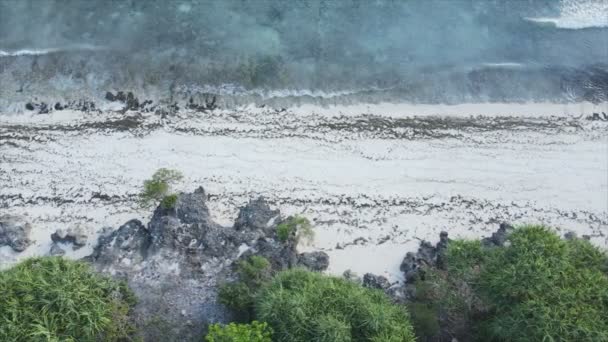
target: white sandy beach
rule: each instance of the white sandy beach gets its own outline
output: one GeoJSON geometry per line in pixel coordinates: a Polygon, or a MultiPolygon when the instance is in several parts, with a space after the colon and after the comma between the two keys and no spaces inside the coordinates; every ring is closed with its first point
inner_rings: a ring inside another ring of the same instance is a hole
{"type": "Polygon", "coordinates": [[[439,232],[446,229],[452,237],[472,238],[487,235],[505,221],[517,224],[542,223],[558,228],[562,234],[570,230],[591,236],[594,243],[605,247],[608,243],[608,122],[584,120],[594,111],[607,111],[608,105],[577,104],[473,105],[452,106],[386,105],[333,108],[297,108],[280,113],[252,108],[234,113],[220,112],[205,114],[183,113],[177,117],[162,120],[151,115],[141,120],[153,128],[140,127],[126,131],[92,126],[71,130],[70,125],[108,121],[116,115],[87,116],[81,113],[57,112],[50,115],[0,115],[0,212],[27,216],[34,226],[34,244],[18,255],[6,247],[0,248],[0,262],[7,265],[23,257],[48,253],[53,230],[77,224],[85,226],[90,235],[87,247],[67,254],[78,258],[90,253],[97,232],[107,225],[115,228],[132,218],[148,219],[151,211],[138,208],[134,203],[142,182],[161,166],[181,170],[185,177],[177,190],[190,191],[202,184],[210,195],[210,208],[216,221],[230,226],[240,206],[253,197],[263,195],[285,214],[303,214],[315,222],[315,242],[301,249],[320,249],[330,254],[330,272],[338,274],[349,268],[358,273],[372,272],[399,279],[399,265],[405,253],[416,249],[420,239],[437,240],[439,232]],[[341,125],[363,119],[362,114],[401,119],[416,116],[422,119],[394,129],[368,124],[343,129],[341,125]],[[450,121],[444,126],[432,126],[424,118],[467,118],[484,115],[469,122],[450,121]]]}

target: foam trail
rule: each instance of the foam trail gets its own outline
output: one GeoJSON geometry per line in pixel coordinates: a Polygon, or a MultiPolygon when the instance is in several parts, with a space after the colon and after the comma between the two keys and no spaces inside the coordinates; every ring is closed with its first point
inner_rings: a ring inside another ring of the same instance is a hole
{"type": "Polygon", "coordinates": [[[290,89],[262,89],[258,88],[249,90],[241,86],[233,84],[227,84],[216,86],[190,84],[192,85],[182,85],[177,87],[177,92],[190,95],[199,94],[217,94],[223,96],[237,95],[238,96],[259,96],[264,99],[308,96],[309,97],[329,99],[342,96],[355,95],[366,92],[375,91],[379,92],[394,89],[394,87],[377,87],[371,86],[363,88],[331,91],[327,91],[303,88],[299,89],[294,88],[290,89]]]}
{"type": "Polygon", "coordinates": [[[105,50],[105,48],[103,47],[96,46],[84,44],[82,45],[76,45],[68,47],[62,48],[31,49],[25,49],[10,51],[4,50],[0,50],[0,57],[5,57],[28,56],[34,56],[45,55],[54,53],[74,51],[94,51],[105,50]]]}
{"type": "Polygon", "coordinates": [[[566,29],[603,28],[608,26],[608,1],[604,0],[562,0],[561,4],[560,17],[526,17],[525,19],[530,21],[544,24],[549,23],[555,25],[557,28],[566,29]]]}
{"type": "Polygon", "coordinates": [[[492,68],[504,68],[513,69],[524,68],[525,66],[524,64],[512,62],[501,62],[499,63],[483,63],[482,65],[483,67],[492,68]]]}

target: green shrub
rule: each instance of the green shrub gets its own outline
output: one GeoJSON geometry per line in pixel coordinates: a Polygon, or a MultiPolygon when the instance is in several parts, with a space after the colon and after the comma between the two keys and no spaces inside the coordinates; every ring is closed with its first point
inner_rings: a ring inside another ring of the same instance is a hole
{"type": "Polygon", "coordinates": [[[269,261],[264,257],[257,255],[251,255],[248,259],[239,261],[237,269],[239,275],[241,280],[247,284],[253,286],[260,286],[263,282],[268,281],[271,277],[271,265],[269,261]]]}
{"type": "Polygon", "coordinates": [[[57,257],[31,258],[7,270],[0,272],[0,341],[115,341],[128,336],[133,331],[128,316],[130,308],[134,303],[134,297],[125,285],[94,273],[86,264],[57,257]]]}
{"type": "Polygon", "coordinates": [[[304,217],[298,216],[288,218],[286,221],[278,225],[276,229],[277,235],[280,241],[285,242],[293,238],[297,243],[300,239],[304,239],[308,242],[312,242],[314,238],[314,232],[310,223],[309,220],[304,217]]]}
{"type": "Polygon", "coordinates": [[[146,207],[162,201],[164,202],[162,204],[174,205],[166,208],[172,208],[175,204],[178,196],[170,194],[170,185],[184,178],[179,171],[163,168],[161,168],[154,173],[151,179],[144,181],[143,189],[139,196],[141,205],[146,207]],[[166,199],[167,203],[164,203],[166,199]]]}
{"type": "Polygon", "coordinates": [[[608,259],[605,254],[586,240],[576,239],[566,241],[570,250],[570,256],[573,266],[577,268],[584,268],[600,270],[605,273],[608,273],[608,259]]]}
{"type": "Polygon", "coordinates": [[[450,275],[465,278],[473,277],[474,267],[481,264],[482,264],[487,257],[487,250],[482,247],[481,241],[477,240],[452,240],[448,246],[446,254],[446,267],[450,275]]]}
{"type": "Polygon", "coordinates": [[[562,240],[559,236],[542,226],[526,226],[516,228],[503,247],[483,247],[480,241],[451,241],[446,252],[445,270],[434,268],[426,270],[425,280],[416,281],[416,296],[409,306],[416,333],[422,338],[433,337],[436,321],[442,333],[464,340],[495,341],[608,341],[608,277],[606,273],[608,262],[606,255],[587,241],[578,239],[562,240]],[[437,308],[434,322],[432,312],[437,308]]]}
{"type": "MultiPolygon", "coordinates": [[[[439,304],[442,311],[454,317],[459,313],[469,321],[463,325],[472,324],[479,341],[608,341],[608,278],[606,274],[608,259],[604,253],[583,239],[563,240],[547,228],[540,226],[524,226],[516,229],[509,237],[504,247],[484,248],[479,241],[451,241],[447,251],[447,271],[443,275],[444,282],[431,277],[431,283],[441,288],[442,295],[434,298],[434,303],[439,304]]],[[[441,271],[436,270],[431,274],[442,275],[441,271]]]]}
{"type": "Polygon", "coordinates": [[[492,250],[479,275],[478,290],[493,307],[492,315],[480,325],[480,339],[486,340],[517,341],[608,341],[608,278],[604,272],[607,258],[587,241],[564,241],[546,228],[538,226],[527,226],[516,230],[509,238],[510,246],[492,250]]]}
{"type": "Polygon", "coordinates": [[[165,196],[161,202],[161,206],[166,209],[172,209],[174,208],[177,201],[177,196],[176,194],[173,194],[165,196]]]}
{"type": "Polygon", "coordinates": [[[277,274],[271,282],[263,287],[255,298],[255,314],[257,319],[267,322],[273,328],[275,341],[287,341],[291,342],[308,341],[414,341],[413,334],[408,315],[404,308],[391,304],[385,294],[378,290],[367,289],[350,281],[300,269],[293,269],[277,274]]]}
{"type": "Polygon", "coordinates": [[[431,338],[437,336],[439,333],[439,311],[438,304],[431,302],[426,303],[418,302],[412,302],[407,305],[411,318],[412,323],[417,337],[426,337],[431,338]]]}
{"type": "Polygon", "coordinates": [[[271,330],[266,323],[262,323],[254,321],[249,324],[241,324],[231,323],[227,325],[214,324],[209,326],[209,331],[205,338],[206,342],[272,342],[271,337],[272,333],[271,330]]]}
{"type": "Polygon", "coordinates": [[[265,282],[269,281],[272,275],[270,262],[265,257],[254,255],[247,259],[239,261],[237,265],[237,272],[239,276],[239,281],[232,283],[228,283],[220,285],[218,294],[220,302],[238,313],[242,319],[247,320],[252,316],[253,310],[254,298],[258,290],[265,282]]]}
{"type": "Polygon", "coordinates": [[[239,281],[240,282],[227,283],[220,285],[218,295],[219,301],[224,305],[242,315],[245,319],[249,318],[253,307],[255,290],[251,288],[244,283],[239,281]]]}
{"type": "Polygon", "coordinates": [[[460,340],[470,340],[471,317],[478,304],[477,296],[472,292],[471,286],[459,277],[468,276],[471,272],[460,272],[455,276],[451,276],[446,270],[429,268],[425,272],[424,280],[418,279],[415,283],[415,296],[407,306],[410,313],[416,336],[422,341],[436,341],[441,332],[447,335],[456,337],[460,340]]]}

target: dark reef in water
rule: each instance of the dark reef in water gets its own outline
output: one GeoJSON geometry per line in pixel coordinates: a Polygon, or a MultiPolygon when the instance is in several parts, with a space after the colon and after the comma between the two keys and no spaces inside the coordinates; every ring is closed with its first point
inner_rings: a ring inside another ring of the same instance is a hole
{"type": "Polygon", "coordinates": [[[58,101],[62,107],[71,101],[120,101],[129,109],[140,108],[144,98],[167,104],[178,102],[183,106],[228,107],[249,103],[285,106],[303,103],[338,104],[361,102],[382,102],[445,103],[545,101],[566,102],[589,101],[608,101],[608,73],[606,45],[607,27],[593,27],[577,30],[537,24],[527,17],[560,17],[561,1],[428,0],[424,1],[337,1],[313,0],[294,3],[277,0],[253,1],[191,1],[177,2],[158,0],[136,1],[47,1],[25,0],[17,2],[0,2],[0,112],[33,102],[27,109],[45,112],[58,101]],[[47,103],[47,108],[34,105],[42,101],[47,103]],[[199,98],[210,93],[208,102],[199,98]]]}

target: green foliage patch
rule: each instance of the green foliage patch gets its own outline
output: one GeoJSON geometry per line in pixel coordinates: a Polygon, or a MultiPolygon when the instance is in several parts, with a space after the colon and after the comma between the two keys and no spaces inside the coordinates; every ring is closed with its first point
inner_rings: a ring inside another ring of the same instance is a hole
{"type": "Polygon", "coordinates": [[[310,243],[314,238],[314,232],[312,226],[310,222],[307,218],[300,216],[296,215],[287,219],[286,221],[278,225],[276,229],[277,235],[280,241],[285,242],[289,240],[299,241],[302,239],[310,243]]]}
{"type": "Polygon", "coordinates": [[[249,324],[241,324],[231,323],[227,325],[214,324],[209,326],[209,331],[205,338],[205,342],[271,342],[272,331],[266,323],[262,323],[254,321],[249,324]]]}
{"type": "Polygon", "coordinates": [[[490,317],[480,325],[481,337],[491,340],[532,341],[608,341],[608,278],[605,272],[606,257],[587,241],[579,240],[563,240],[545,227],[537,226],[528,226],[516,230],[509,238],[510,246],[489,251],[487,259],[479,275],[477,288],[485,300],[492,304],[493,311],[490,317]]]}
{"type": "Polygon", "coordinates": [[[441,324],[440,317],[448,317],[443,328],[451,332],[459,330],[474,334],[470,338],[481,341],[608,341],[608,277],[606,273],[608,262],[606,255],[587,241],[579,239],[564,240],[544,226],[524,226],[518,228],[511,234],[504,247],[483,247],[480,241],[451,241],[446,252],[446,270],[434,269],[428,271],[426,279],[416,284],[416,301],[410,306],[416,331],[423,337],[425,330],[432,335],[432,317],[424,308],[436,307],[440,310],[436,320],[441,324]]]}
{"type": "Polygon", "coordinates": [[[263,284],[271,279],[272,275],[270,262],[265,257],[254,255],[247,259],[239,261],[236,269],[239,277],[239,281],[231,283],[227,283],[220,286],[218,294],[220,302],[240,314],[242,319],[247,320],[251,318],[253,314],[253,307],[256,294],[263,284]]]}
{"type": "Polygon", "coordinates": [[[133,295],[128,289],[126,285],[94,273],[87,264],[58,257],[31,258],[7,270],[0,272],[0,341],[115,341],[126,337],[133,331],[127,314],[135,301],[133,295]]]}
{"type": "Polygon", "coordinates": [[[255,298],[255,314],[257,319],[266,322],[273,328],[275,341],[295,342],[304,341],[396,341],[414,341],[414,337],[407,313],[403,307],[393,305],[382,291],[365,288],[350,281],[300,269],[292,269],[278,274],[261,291],[255,298]]]}
{"type": "Polygon", "coordinates": [[[176,194],[172,194],[164,197],[161,202],[161,206],[166,209],[172,209],[175,207],[177,200],[177,196],[176,194]]]}
{"type": "Polygon", "coordinates": [[[147,207],[156,203],[160,202],[163,207],[168,209],[174,207],[177,199],[176,194],[170,194],[170,189],[172,184],[182,179],[183,175],[178,171],[164,168],[160,168],[154,173],[151,179],[145,180],[143,185],[143,189],[139,196],[141,205],[147,207]]]}

